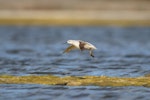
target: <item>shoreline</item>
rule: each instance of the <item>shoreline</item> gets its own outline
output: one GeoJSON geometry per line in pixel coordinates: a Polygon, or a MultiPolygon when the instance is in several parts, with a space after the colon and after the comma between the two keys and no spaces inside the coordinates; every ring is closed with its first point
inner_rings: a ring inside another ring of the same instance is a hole
{"type": "Polygon", "coordinates": [[[0,17],[0,25],[56,25],[69,26],[67,25],[74,26],[87,26],[85,25],[90,26],[95,26],[93,25],[98,26],[98,25],[101,26],[150,26],[150,21],[144,20],[139,20],[141,21],[137,20],[82,20],[66,19],[58,19],[60,20],[52,19],[10,19],[12,18],[8,19],[1,19],[0,17]]]}
{"type": "Polygon", "coordinates": [[[51,11],[37,10],[0,10],[0,25],[4,24],[5,25],[27,25],[111,25],[130,26],[136,25],[143,26],[149,26],[150,24],[150,11],[130,11],[126,10],[122,11],[100,11],[91,11],[93,10],[88,11],[70,10],[49,10],[51,11]]]}

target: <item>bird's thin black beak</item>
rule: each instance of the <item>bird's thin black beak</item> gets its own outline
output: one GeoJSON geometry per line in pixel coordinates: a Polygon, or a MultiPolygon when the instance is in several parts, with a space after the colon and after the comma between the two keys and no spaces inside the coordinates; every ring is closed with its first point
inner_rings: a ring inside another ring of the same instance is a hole
{"type": "Polygon", "coordinates": [[[67,44],[67,42],[62,43],[65,44],[67,44]]]}

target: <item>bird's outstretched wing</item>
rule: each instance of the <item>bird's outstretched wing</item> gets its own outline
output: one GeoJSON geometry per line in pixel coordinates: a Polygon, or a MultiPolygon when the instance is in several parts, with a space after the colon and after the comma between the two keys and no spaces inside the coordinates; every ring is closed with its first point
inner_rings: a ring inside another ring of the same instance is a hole
{"type": "Polygon", "coordinates": [[[74,49],[76,49],[76,47],[72,45],[70,45],[66,50],[65,49],[63,53],[67,53],[74,49]]]}

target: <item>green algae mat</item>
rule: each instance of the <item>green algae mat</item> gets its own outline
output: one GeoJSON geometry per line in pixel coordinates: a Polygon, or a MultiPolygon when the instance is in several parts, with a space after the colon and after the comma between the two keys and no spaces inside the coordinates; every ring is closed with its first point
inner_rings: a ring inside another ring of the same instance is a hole
{"type": "Polygon", "coordinates": [[[150,78],[149,76],[135,77],[129,77],[131,78],[123,77],[116,77],[100,76],[69,76],[61,77],[49,75],[41,76],[29,75],[31,76],[17,76],[5,75],[1,75],[0,78],[0,84],[35,84],[52,85],[58,85],[75,86],[110,86],[114,87],[121,86],[141,86],[150,87],[150,78]]]}

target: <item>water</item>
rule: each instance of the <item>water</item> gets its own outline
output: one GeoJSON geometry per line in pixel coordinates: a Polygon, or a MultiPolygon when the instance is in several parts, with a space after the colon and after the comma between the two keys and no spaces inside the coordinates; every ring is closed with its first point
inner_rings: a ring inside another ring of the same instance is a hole
{"type": "Polygon", "coordinates": [[[96,87],[92,86],[76,87],[70,87],[54,86],[50,86],[32,85],[0,85],[0,87],[3,92],[1,90],[0,98],[2,100],[17,100],[15,99],[24,100],[101,100],[99,99],[106,100],[149,100],[149,96],[150,90],[149,88],[141,87],[96,87]]]}
{"type": "MultiPolygon", "coordinates": [[[[145,75],[150,73],[150,28],[148,27],[99,27],[101,26],[93,27],[72,27],[38,26],[0,26],[0,74],[17,75],[17,76],[28,75],[46,75],[50,74],[58,76],[77,76],[90,75],[99,76],[103,75],[107,76],[128,77],[136,77],[145,75]],[[79,39],[84,40],[90,42],[95,45],[98,49],[94,51],[95,58],[90,57],[88,52],[73,51],[67,54],[62,54],[63,50],[69,45],[63,43],[69,39],[79,39]]],[[[118,99],[123,100],[129,99],[127,100],[149,100],[150,89],[145,87],[102,87],[88,86],[78,87],[56,86],[52,86],[29,84],[0,84],[0,99],[11,100],[21,99],[26,100],[32,99],[37,100],[43,99],[60,100],[68,100],[72,99],[89,100],[97,100],[101,99],[110,100],[114,100],[118,99]]]]}

